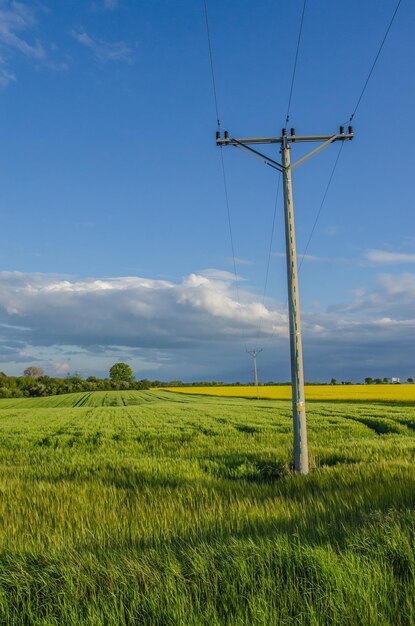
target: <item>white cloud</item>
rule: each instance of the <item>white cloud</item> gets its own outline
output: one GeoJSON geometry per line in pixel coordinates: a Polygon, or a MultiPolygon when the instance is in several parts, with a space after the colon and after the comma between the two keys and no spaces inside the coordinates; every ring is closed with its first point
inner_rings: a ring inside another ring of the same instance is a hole
{"type": "Polygon", "coordinates": [[[29,43],[22,35],[23,32],[34,27],[36,22],[33,10],[27,6],[19,2],[4,3],[4,1],[0,3],[0,44],[4,47],[19,51],[24,55],[36,59],[43,59],[46,55],[44,47],[38,39],[33,43],[29,43]]]}
{"type": "Polygon", "coordinates": [[[226,270],[210,269],[200,270],[200,275],[216,280],[223,280],[227,282],[242,281],[244,279],[238,275],[235,276],[235,274],[226,270]]]}
{"type": "MultiPolygon", "coordinates": [[[[14,1],[0,0],[0,86],[5,87],[18,79],[11,66],[16,55],[20,55],[40,66],[56,70],[64,70],[68,68],[66,63],[54,61],[50,59],[43,44],[39,39],[29,40],[28,33],[36,29],[37,25],[36,12],[32,5],[14,1]]],[[[53,51],[53,45],[49,48],[53,51]]],[[[47,13],[45,7],[43,12],[47,13]]]]}
{"type": "Polygon", "coordinates": [[[54,369],[57,375],[60,375],[68,373],[71,369],[69,364],[67,363],[61,363],[57,362],[53,364],[54,369]]]}
{"type": "Polygon", "coordinates": [[[415,254],[407,253],[401,253],[375,249],[370,249],[365,252],[364,258],[374,264],[380,264],[384,265],[391,264],[415,263],[415,254]]]}
{"type": "MultiPolygon", "coordinates": [[[[20,365],[36,359],[46,371],[69,367],[87,373],[98,371],[104,374],[114,360],[129,360],[141,375],[163,378],[249,380],[250,364],[244,357],[246,347],[265,347],[261,357],[261,370],[266,379],[288,379],[289,373],[288,338],[286,309],[269,300],[264,304],[244,285],[237,298],[234,276],[229,272],[212,269],[189,275],[179,282],[133,277],[75,279],[64,276],[0,271],[0,370],[5,370],[12,363],[20,365]]],[[[325,311],[310,312],[303,309],[303,329],[306,372],[309,380],[334,376],[348,378],[370,375],[412,375],[415,334],[415,273],[396,275],[382,274],[371,289],[356,290],[350,302],[335,304],[325,311]]]]}
{"type": "Polygon", "coordinates": [[[51,275],[0,272],[0,322],[13,326],[30,327],[31,340],[46,345],[65,343],[84,346],[102,345],[149,346],[163,348],[204,342],[241,333],[254,334],[260,320],[264,333],[276,333],[282,336],[286,334],[286,314],[275,310],[271,311],[255,300],[250,293],[239,290],[240,302],[236,297],[231,281],[233,276],[226,272],[208,270],[206,274],[191,274],[178,284],[166,281],[134,277],[71,280],[51,275]]]}
{"type": "Polygon", "coordinates": [[[378,282],[381,289],[389,296],[394,296],[399,295],[412,301],[415,296],[415,274],[407,272],[408,273],[397,274],[383,274],[378,277],[378,282]]]}
{"type": "Polygon", "coordinates": [[[121,41],[117,42],[108,42],[100,39],[94,38],[88,34],[85,30],[81,29],[79,30],[74,30],[70,33],[79,43],[92,51],[97,59],[102,62],[111,61],[131,61],[131,48],[126,43],[121,41]]]}
{"type": "Polygon", "coordinates": [[[237,257],[229,259],[230,264],[231,263],[235,263],[236,266],[248,266],[253,265],[253,262],[250,260],[244,259],[237,257]]]}
{"type": "Polygon", "coordinates": [[[4,87],[8,85],[12,82],[16,82],[16,78],[15,74],[11,71],[1,66],[0,67],[0,86],[4,87]]]}
{"type": "Polygon", "coordinates": [[[363,312],[373,315],[374,313],[380,316],[389,316],[396,317],[400,319],[411,318],[415,307],[415,274],[411,273],[404,273],[400,274],[381,274],[376,279],[375,286],[370,289],[356,289],[354,293],[354,299],[349,303],[335,305],[329,308],[334,311],[341,311],[350,313],[359,312],[363,312]]]}

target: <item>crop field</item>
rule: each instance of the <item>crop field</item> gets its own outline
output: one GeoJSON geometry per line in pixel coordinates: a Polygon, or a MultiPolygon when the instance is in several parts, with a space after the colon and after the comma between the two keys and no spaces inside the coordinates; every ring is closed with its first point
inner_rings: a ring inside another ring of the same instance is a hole
{"type": "MultiPolygon", "coordinates": [[[[337,401],[393,402],[406,403],[415,403],[415,384],[383,384],[379,385],[374,384],[370,385],[305,385],[306,400],[337,401]]],[[[235,385],[234,386],[188,387],[178,387],[166,388],[167,390],[187,394],[208,395],[228,397],[257,398],[257,390],[255,386],[235,385]]],[[[287,385],[270,386],[259,386],[259,398],[265,399],[286,400],[291,399],[291,387],[287,385]]]]}
{"type": "Polygon", "coordinates": [[[304,478],[291,472],[292,439],[290,402],[284,400],[207,397],[159,391],[91,392],[44,398],[0,399],[0,624],[40,626],[157,626],[409,626],[415,624],[415,513],[415,406],[390,402],[311,402],[308,406],[309,442],[313,471],[304,478]]]}

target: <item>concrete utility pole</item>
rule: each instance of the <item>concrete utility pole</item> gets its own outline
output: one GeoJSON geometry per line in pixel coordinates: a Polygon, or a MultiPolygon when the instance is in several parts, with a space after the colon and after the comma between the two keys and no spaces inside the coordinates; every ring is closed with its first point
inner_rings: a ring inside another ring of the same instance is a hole
{"type": "Polygon", "coordinates": [[[338,133],[331,135],[314,135],[306,136],[296,135],[294,127],[290,129],[290,135],[287,135],[287,129],[283,127],[281,137],[242,138],[238,139],[229,137],[229,132],[225,131],[223,139],[219,131],[216,134],[216,144],[221,147],[231,145],[247,153],[283,174],[284,201],[288,295],[290,339],[292,392],[294,447],[294,468],[296,472],[306,475],[309,471],[304,381],[300,310],[294,216],[291,172],[300,165],[313,156],[336,141],[353,140],[353,128],[348,126],[348,132],[341,126],[338,133]],[[290,158],[290,143],[317,142],[319,145],[292,164],[290,158]],[[254,149],[250,145],[272,144],[281,144],[282,164],[254,149]]]}
{"type": "Polygon", "coordinates": [[[257,363],[256,358],[257,360],[257,355],[262,352],[262,348],[257,350],[247,351],[247,353],[251,355],[253,357],[254,367],[254,383],[256,387],[257,395],[257,399],[259,399],[259,391],[258,378],[257,367],[257,363]]]}

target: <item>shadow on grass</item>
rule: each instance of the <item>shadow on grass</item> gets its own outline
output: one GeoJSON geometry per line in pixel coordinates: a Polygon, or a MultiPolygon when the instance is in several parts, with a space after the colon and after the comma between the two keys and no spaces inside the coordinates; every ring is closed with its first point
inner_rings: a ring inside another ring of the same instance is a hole
{"type": "Polygon", "coordinates": [[[399,425],[390,420],[383,418],[376,418],[360,416],[345,415],[341,416],[345,419],[354,421],[362,424],[370,429],[379,435],[394,434],[401,434],[402,430],[399,425]]]}
{"type": "Polygon", "coordinates": [[[282,460],[275,459],[263,458],[253,455],[231,454],[233,455],[220,456],[206,460],[200,462],[201,469],[216,478],[232,480],[241,480],[258,483],[271,483],[288,475],[290,471],[289,464],[282,460]]]}
{"type": "Polygon", "coordinates": [[[261,431],[257,428],[247,425],[242,424],[238,424],[233,427],[238,431],[247,434],[254,434],[259,432],[261,431]]]}
{"type": "Polygon", "coordinates": [[[356,458],[352,458],[338,453],[323,453],[316,457],[316,467],[332,467],[338,465],[350,465],[361,462],[361,460],[356,458]]]}

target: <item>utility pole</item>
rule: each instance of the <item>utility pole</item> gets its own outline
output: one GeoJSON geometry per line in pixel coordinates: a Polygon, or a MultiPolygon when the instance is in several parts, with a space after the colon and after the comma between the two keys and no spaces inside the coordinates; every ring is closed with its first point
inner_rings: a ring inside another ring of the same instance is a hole
{"type": "Polygon", "coordinates": [[[257,399],[259,399],[259,391],[258,378],[257,367],[257,363],[256,358],[257,360],[257,355],[262,352],[262,348],[257,350],[247,351],[248,354],[252,355],[254,364],[254,383],[256,387],[257,395],[257,399]]]}
{"type": "Polygon", "coordinates": [[[354,135],[352,127],[345,133],[344,127],[340,126],[339,133],[328,135],[296,135],[294,127],[290,129],[290,135],[287,135],[287,129],[283,127],[281,136],[276,137],[243,138],[237,139],[229,137],[229,132],[225,131],[223,139],[220,132],[216,133],[216,146],[233,146],[247,153],[283,174],[284,204],[288,292],[292,393],[294,450],[294,468],[297,473],[307,474],[309,470],[304,383],[300,307],[294,217],[294,210],[292,188],[292,171],[300,165],[336,141],[352,140],[354,135]],[[290,152],[290,143],[317,143],[320,144],[291,165],[290,152]],[[249,146],[265,144],[281,144],[282,164],[249,146]]]}

